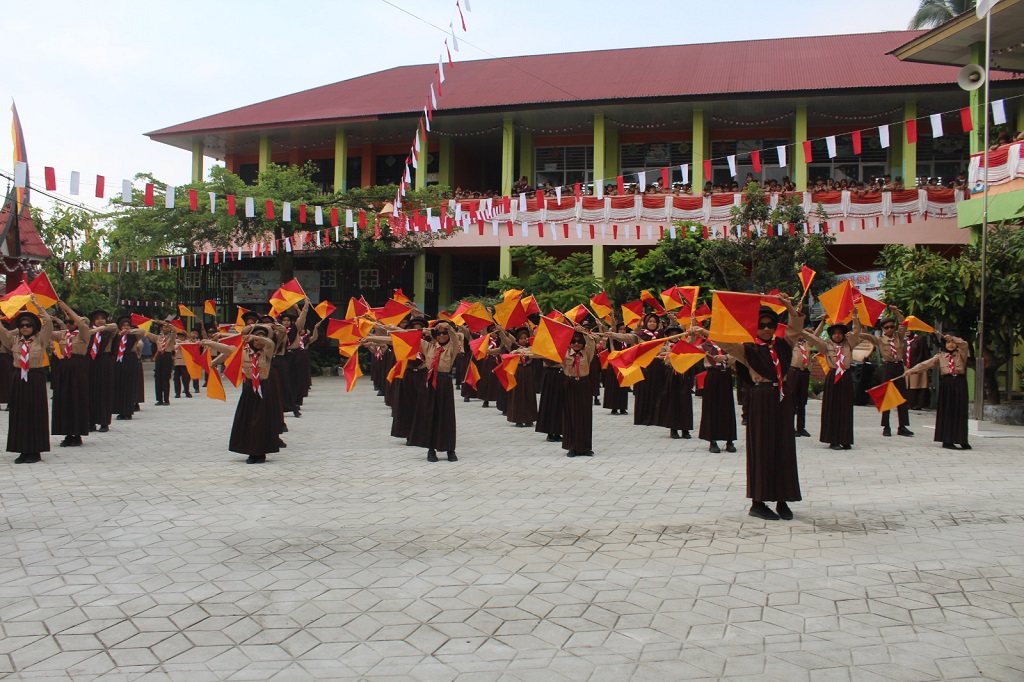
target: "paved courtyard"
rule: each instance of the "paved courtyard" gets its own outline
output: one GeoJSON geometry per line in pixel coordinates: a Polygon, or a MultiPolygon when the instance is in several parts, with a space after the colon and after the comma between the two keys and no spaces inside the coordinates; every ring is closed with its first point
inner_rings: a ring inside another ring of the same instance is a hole
{"type": "MultiPolygon", "coordinates": [[[[701,440],[669,440],[666,429],[644,428],[595,407],[595,457],[571,459],[529,429],[518,429],[478,402],[458,403],[460,462],[427,464],[424,453],[389,437],[389,414],[365,377],[350,395],[339,378],[317,379],[301,419],[289,419],[288,448],[262,466],[249,466],[225,449],[236,392],[229,387],[227,405],[201,396],[160,409],[150,403],[132,422],[114,422],[111,433],[91,435],[81,449],[55,449],[34,466],[0,462],[0,678],[100,680],[319,680],[323,679],[512,680],[847,680],[1024,679],[1024,429],[1003,429],[1005,438],[974,438],[974,451],[945,451],[932,442],[931,413],[911,413],[917,438],[882,438],[874,408],[857,408],[857,442],[852,451],[835,453],[811,438],[798,441],[804,501],[794,505],[796,520],[767,522],[747,516],[743,453],[711,455],[701,440]]],[[[809,422],[816,431],[819,404],[812,401],[809,422]]]]}

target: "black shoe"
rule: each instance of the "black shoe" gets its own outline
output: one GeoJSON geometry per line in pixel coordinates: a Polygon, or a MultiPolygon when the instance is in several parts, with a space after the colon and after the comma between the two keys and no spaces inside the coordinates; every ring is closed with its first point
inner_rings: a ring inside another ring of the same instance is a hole
{"type": "Polygon", "coordinates": [[[594,453],[591,449],[587,451],[582,452],[578,452],[577,451],[576,456],[581,457],[591,457],[595,454],[594,453]]]}
{"type": "Polygon", "coordinates": [[[595,397],[594,400],[593,404],[596,406],[600,406],[601,403],[600,402],[599,398],[595,397]]]}
{"type": "Polygon", "coordinates": [[[794,516],[793,513],[785,501],[778,501],[776,508],[776,512],[779,518],[783,520],[792,520],[794,516]]]}
{"type": "Polygon", "coordinates": [[[971,445],[967,443],[962,443],[959,447],[963,450],[971,450],[973,449],[971,445]]]}
{"type": "Polygon", "coordinates": [[[741,421],[741,425],[746,426],[747,424],[747,420],[744,416],[741,421]]]}
{"type": "Polygon", "coordinates": [[[915,434],[906,427],[899,427],[897,433],[898,436],[912,437],[915,434]]]}
{"type": "Polygon", "coordinates": [[[467,397],[464,397],[463,400],[463,402],[467,403],[471,401],[471,398],[467,397]]]}
{"type": "Polygon", "coordinates": [[[136,412],[141,411],[141,407],[137,402],[134,406],[134,411],[136,412]]]}
{"type": "Polygon", "coordinates": [[[805,429],[800,429],[797,434],[798,435],[804,437],[809,437],[812,435],[805,429]]]}
{"type": "Polygon", "coordinates": [[[490,406],[489,401],[485,400],[484,400],[481,406],[483,408],[487,408],[490,406]]]}
{"type": "Polygon", "coordinates": [[[618,415],[618,411],[617,409],[613,409],[611,412],[611,415],[618,415]]]}
{"type": "Polygon", "coordinates": [[[733,442],[732,441],[728,441],[726,447],[726,451],[730,453],[734,453],[738,451],[737,450],[733,442]]]}
{"type": "Polygon", "coordinates": [[[74,447],[83,446],[82,436],[77,435],[72,438],[74,439],[69,443],[69,446],[74,447]]]}
{"type": "Polygon", "coordinates": [[[882,433],[883,437],[892,437],[891,428],[887,426],[883,427],[883,431],[882,433]]]}
{"type": "Polygon", "coordinates": [[[795,437],[801,437],[802,435],[800,431],[798,430],[794,430],[794,433],[795,437]]]}
{"type": "Polygon", "coordinates": [[[281,427],[281,433],[284,433],[289,431],[287,425],[282,422],[281,427]]]}
{"type": "Polygon", "coordinates": [[[719,453],[722,451],[721,450],[716,441],[711,441],[709,449],[709,452],[714,453],[719,453]]]}
{"type": "Polygon", "coordinates": [[[104,433],[109,432],[109,426],[103,425],[105,426],[101,426],[97,429],[99,433],[104,433]]]}
{"type": "Polygon", "coordinates": [[[246,461],[247,464],[251,464],[266,463],[266,455],[250,455],[246,461]]]}
{"type": "Polygon", "coordinates": [[[454,462],[458,461],[458,459],[455,452],[453,451],[448,451],[447,454],[447,458],[449,462],[454,462]]]}
{"type": "Polygon", "coordinates": [[[428,450],[427,459],[428,462],[439,462],[435,449],[432,448],[428,450]]]}
{"type": "Polygon", "coordinates": [[[952,443],[943,443],[941,447],[945,449],[949,449],[953,450],[957,449],[955,445],[952,443]]]}
{"type": "Polygon", "coordinates": [[[66,437],[59,442],[59,447],[68,447],[72,445],[72,436],[64,436],[66,437]]]}
{"type": "Polygon", "coordinates": [[[173,397],[176,399],[180,399],[181,397],[181,395],[179,394],[177,394],[173,397]]]}
{"type": "Polygon", "coordinates": [[[574,450],[568,450],[566,454],[567,457],[574,458],[578,455],[577,454],[574,450]]]}
{"type": "Polygon", "coordinates": [[[843,451],[844,450],[850,450],[852,449],[852,445],[848,444],[846,444],[842,446],[843,451]]]}
{"type": "Polygon", "coordinates": [[[622,415],[628,415],[628,411],[624,409],[622,410],[620,410],[619,414],[622,415]]]}
{"type": "Polygon", "coordinates": [[[287,448],[287,444],[279,437],[277,442],[277,446],[280,448],[287,448]]]}
{"type": "Polygon", "coordinates": [[[844,450],[843,446],[835,443],[834,443],[830,445],[830,449],[838,451],[839,450],[844,450]]]}
{"type": "Polygon", "coordinates": [[[118,420],[130,420],[132,419],[132,415],[126,414],[120,414],[116,416],[117,421],[118,420]]]}
{"type": "Polygon", "coordinates": [[[691,435],[689,431],[683,430],[681,436],[684,439],[690,439],[691,435]]]}
{"type": "Polygon", "coordinates": [[[671,429],[670,432],[670,438],[675,439],[680,439],[681,437],[677,429],[671,429]]]}
{"type": "Polygon", "coordinates": [[[548,434],[546,438],[547,443],[548,442],[558,442],[562,439],[560,437],[553,434],[548,434]]]}
{"type": "Polygon", "coordinates": [[[26,454],[22,454],[13,461],[17,464],[26,463],[27,463],[26,454]]]}
{"type": "Polygon", "coordinates": [[[185,396],[187,398],[191,398],[194,396],[190,393],[186,393],[185,396]]]}
{"type": "Polygon", "coordinates": [[[766,520],[779,520],[779,516],[762,502],[754,502],[749,511],[749,515],[766,520]]]}

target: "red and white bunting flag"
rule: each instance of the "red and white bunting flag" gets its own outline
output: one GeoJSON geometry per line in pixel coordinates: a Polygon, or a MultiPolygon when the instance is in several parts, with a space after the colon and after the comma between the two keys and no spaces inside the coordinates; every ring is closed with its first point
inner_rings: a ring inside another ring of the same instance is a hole
{"type": "MultiPolygon", "coordinates": [[[[448,41],[447,38],[444,42],[447,56],[449,65],[452,69],[454,67],[450,49],[449,48],[448,41]]],[[[456,51],[458,51],[458,45],[456,40],[454,43],[456,51]]],[[[454,41],[454,29],[451,34],[454,41]]]]}
{"type": "Polygon", "coordinates": [[[560,205],[561,203],[561,197],[562,189],[560,186],[555,188],[556,202],[556,203],[560,205]]]}
{"type": "Polygon", "coordinates": [[[255,218],[254,200],[252,197],[245,197],[245,218],[255,218]]]}
{"type": "Polygon", "coordinates": [[[165,192],[165,208],[170,209],[175,208],[176,190],[174,186],[167,185],[165,192]]]}
{"type": "Polygon", "coordinates": [[[191,211],[198,211],[198,197],[197,190],[191,188],[188,192],[189,203],[189,207],[191,211]]]}
{"type": "Polygon", "coordinates": [[[727,155],[727,163],[729,168],[730,176],[735,178],[737,174],[736,159],[736,155],[727,155]]]}
{"type": "Polygon", "coordinates": [[[806,140],[802,142],[802,146],[804,154],[804,163],[812,163],[813,161],[812,140],[806,140]]]}
{"type": "Polygon", "coordinates": [[[943,135],[942,114],[932,114],[929,116],[932,130],[932,137],[935,138],[942,137],[943,135]]]}
{"type": "Polygon", "coordinates": [[[235,195],[230,195],[230,193],[227,197],[227,211],[228,215],[232,216],[236,215],[235,195]]]}
{"type": "Polygon", "coordinates": [[[670,185],[670,170],[666,167],[661,169],[662,189],[667,189],[670,185]]]}
{"type": "Polygon", "coordinates": [[[963,132],[971,132],[973,129],[973,118],[971,112],[970,107],[965,107],[960,110],[961,123],[963,132]]]}
{"type": "Polygon", "coordinates": [[[290,202],[283,202],[282,211],[282,221],[291,222],[291,206],[290,202]]]}
{"type": "Polygon", "coordinates": [[[917,124],[917,119],[907,119],[904,123],[906,134],[906,139],[908,144],[916,144],[918,139],[917,124]]]}
{"type": "Polygon", "coordinates": [[[324,225],[323,216],[323,211],[321,206],[316,206],[314,210],[314,224],[320,226],[324,225]]]}
{"type": "Polygon", "coordinates": [[[208,192],[209,199],[210,203],[210,211],[212,215],[216,213],[216,192],[208,192]]]}
{"type": "Polygon", "coordinates": [[[780,145],[782,146],[777,146],[778,161],[780,167],[787,167],[787,149],[785,145],[780,145]]]}
{"type": "Polygon", "coordinates": [[[153,183],[146,183],[144,189],[144,204],[147,206],[153,206],[154,198],[154,188],[153,183]]]}
{"type": "Polygon", "coordinates": [[[646,189],[646,171],[642,171],[637,174],[639,190],[642,194],[646,189]]]}
{"type": "Polygon", "coordinates": [[[756,150],[751,152],[751,162],[754,173],[759,173],[762,171],[760,150],[756,150]]]}
{"type": "Polygon", "coordinates": [[[437,108],[437,101],[434,89],[433,83],[431,83],[430,88],[431,111],[436,110],[437,108]]]}
{"type": "Polygon", "coordinates": [[[991,106],[994,125],[1001,125],[1006,124],[1007,120],[1004,99],[992,101],[991,106]]]}
{"type": "MultiPolygon", "coordinates": [[[[439,55],[438,66],[438,79],[439,83],[444,83],[445,79],[443,68],[443,61],[439,55]]],[[[440,95],[440,86],[438,89],[440,95]]]]}
{"type": "Polygon", "coordinates": [[[689,184],[689,164],[682,164],[681,166],[682,184],[689,184]]]}
{"type": "Polygon", "coordinates": [[[97,175],[95,185],[95,198],[104,198],[105,188],[105,177],[101,175],[97,175]]]}
{"type": "Polygon", "coordinates": [[[837,149],[836,136],[832,135],[826,137],[826,143],[829,159],[834,158],[837,154],[837,149]]]}
{"type": "Polygon", "coordinates": [[[426,132],[431,132],[430,122],[431,118],[427,106],[424,106],[423,110],[424,114],[423,121],[425,122],[425,126],[426,132]]]}
{"type": "Polygon", "coordinates": [[[577,201],[580,200],[581,196],[581,183],[576,182],[578,183],[574,183],[574,195],[577,201]]]}
{"type": "Polygon", "coordinates": [[[467,12],[471,12],[470,0],[463,0],[463,1],[465,5],[465,9],[467,12]]]}
{"type": "Polygon", "coordinates": [[[48,191],[55,191],[56,187],[55,168],[46,166],[44,169],[45,189],[48,191]]]}
{"type": "Polygon", "coordinates": [[[460,5],[459,0],[456,0],[456,7],[458,10],[463,32],[467,31],[463,13],[460,5]]]}
{"type": "Polygon", "coordinates": [[[852,132],[851,136],[852,140],[854,154],[859,156],[862,152],[862,140],[861,131],[857,130],[852,132]]]}
{"type": "MultiPolygon", "coordinates": [[[[79,171],[72,171],[70,177],[69,194],[73,196],[79,195],[80,191],[80,175],[79,171]]],[[[24,173],[21,179],[21,186],[24,187],[25,183],[24,173]]],[[[17,187],[17,180],[16,185],[17,187]]]]}
{"type": "Polygon", "coordinates": [[[879,126],[880,148],[888,148],[890,145],[890,133],[889,126],[890,125],[887,124],[879,126]]]}

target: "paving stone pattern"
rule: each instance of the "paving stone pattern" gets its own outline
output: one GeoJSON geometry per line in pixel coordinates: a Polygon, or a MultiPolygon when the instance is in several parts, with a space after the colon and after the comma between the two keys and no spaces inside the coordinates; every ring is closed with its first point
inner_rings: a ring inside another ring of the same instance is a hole
{"type": "MultiPolygon", "coordinates": [[[[131,422],[115,422],[110,433],[90,435],[81,449],[54,448],[39,465],[14,465],[9,454],[0,465],[0,679],[101,680],[656,680],[711,679],[804,681],[982,679],[1020,682],[1024,677],[1024,519],[1022,515],[1024,428],[1005,438],[974,439],[974,451],[943,451],[931,439],[931,413],[911,413],[917,438],[882,438],[875,410],[857,407],[857,442],[852,451],[835,453],[813,439],[798,440],[804,501],[793,505],[796,520],[767,522],[747,516],[742,438],[738,454],[710,454],[702,440],[670,440],[666,429],[638,427],[595,406],[595,457],[571,459],[530,429],[518,429],[478,401],[458,404],[460,462],[428,464],[424,453],[389,437],[390,415],[365,378],[350,395],[338,378],[317,379],[301,419],[289,418],[288,448],[261,467],[225,451],[236,394],[230,387],[227,405],[201,396],[160,408],[150,404],[131,422]]],[[[809,421],[816,429],[819,404],[812,401],[809,421]]]]}

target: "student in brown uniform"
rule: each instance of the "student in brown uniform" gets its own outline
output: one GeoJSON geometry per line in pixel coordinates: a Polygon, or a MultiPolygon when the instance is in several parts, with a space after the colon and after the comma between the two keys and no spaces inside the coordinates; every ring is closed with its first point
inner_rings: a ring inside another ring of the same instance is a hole
{"type": "Polygon", "coordinates": [[[596,344],[592,336],[586,333],[584,327],[577,325],[568,350],[562,364],[564,379],[562,437],[562,449],[567,451],[566,457],[593,456],[592,431],[592,387],[589,377],[591,363],[596,352],[596,344]]]}
{"type": "Polygon", "coordinates": [[[117,324],[108,323],[110,315],[106,310],[98,309],[89,314],[91,336],[88,353],[90,359],[89,374],[90,402],[90,414],[93,431],[108,432],[113,413],[113,366],[114,360],[111,350],[111,343],[117,324]]]}
{"type": "Polygon", "coordinates": [[[810,350],[809,345],[805,338],[801,335],[793,347],[789,371],[786,378],[786,392],[790,397],[793,403],[796,421],[794,431],[796,437],[810,437],[811,435],[806,429],[806,407],[808,398],[810,379],[810,350]]]}
{"type": "MultiPolygon", "coordinates": [[[[907,384],[909,409],[922,410],[929,408],[931,399],[929,387],[929,372],[919,372],[905,377],[907,384]]],[[[907,351],[905,366],[909,369],[928,360],[931,356],[928,340],[928,335],[911,334],[908,338],[907,351]]]]}
{"type": "Polygon", "coordinates": [[[176,347],[175,343],[177,328],[168,322],[164,322],[161,327],[161,331],[159,335],[147,332],[145,335],[153,345],[154,351],[154,385],[156,396],[156,406],[169,406],[170,390],[174,364],[174,356],[176,347]]]}
{"type": "Polygon", "coordinates": [[[59,444],[62,448],[82,446],[82,437],[90,432],[91,425],[89,398],[89,361],[87,357],[90,335],[89,322],[59,300],[57,304],[64,313],[69,324],[61,342],[63,358],[51,367],[52,403],[51,434],[65,436],[59,444]]]}
{"type": "Polygon", "coordinates": [[[852,332],[845,324],[837,323],[830,325],[826,330],[829,338],[825,341],[814,334],[802,332],[804,338],[826,358],[830,370],[825,379],[822,399],[821,426],[819,441],[828,444],[832,450],[850,450],[854,441],[853,414],[854,383],[852,374],[849,370],[853,357],[853,350],[860,342],[862,335],[858,318],[854,314],[852,332]]]}
{"type": "Polygon", "coordinates": [[[114,357],[113,408],[118,420],[131,420],[136,409],[138,389],[138,377],[141,370],[139,357],[136,351],[145,332],[141,329],[132,328],[130,316],[121,316],[117,321],[119,328],[113,340],[114,357]]]}
{"type": "Polygon", "coordinates": [[[462,352],[464,342],[449,322],[440,322],[432,328],[433,342],[425,338],[421,341],[421,351],[424,358],[423,365],[427,368],[426,385],[422,388],[407,441],[408,445],[428,448],[428,462],[438,462],[437,450],[446,451],[448,461],[457,461],[456,451],[456,420],[454,400],[454,391],[451,372],[456,356],[462,352]]]}
{"type": "MultiPolygon", "coordinates": [[[[535,383],[535,373],[529,355],[525,355],[517,367],[515,375],[517,385],[509,392],[506,418],[508,422],[513,423],[518,427],[533,427],[538,415],[537,398],[535,383]]],[[[514,337],[506,332],[501,332],[511,353],[522,349],[529,350],[531,336],[528,328],[524,327],[515,331],[514,337]]]]}
{"type": "MultiPolygon", "coordinates": [[[[877,349],[881,357],[882,364],[879,378],[881,382],[892,380],[902,396],[907,397],[906,383],[902,377],[905,370],[905,360],[907,353],[906,331],[903,325],[904,317],[896,307],[889,305],[892,315],[884,317],[878,322],[883,336],[864,335],[877,349]]],[[[915,435],[909,429],[909,405],[905,402],[898,406],[898,426],[897,435],[909,437],[915,435]]],[[[891,437],[890,417],[891,409],[881,414],[882,436],[891,437]]]]}
{"type": "Polygon", "coordinates": [[[11,385],[7,451],[19,453],[14,463],[33,463],[41,461],[41,453],[50,451],[49,437],[48,390],[43,365],[53,331],[52,320],[33,295],[31,301],[39,311],[39,315],[24,311],[18,313],[14,319],[15,330],[5,330],[0,338],[5,347],[11,350],[14,361],[14,373],[11,385]]]}
{"type": "Polygon", "coordinates": [[[951,333],[943,334],[943,350],[935,354],[931,359],[916,365],[907,372],[909,377],[938,368],[940,376],[934,440],[942,443],[942,448],[955,449],[955,444],[959,444],[962,450],[971,450],[968,435],[968,388],[966,379],[969,351],[967,342],[951,333]]]}
{"type": "Polygon", "coordinates": [[[187,333],[182,330],[177,330],[175,337],[175,344],[173,370],[174,398],[180,399],[183,388],[186,398],[193,398],[189,386],[190,379],[182,350],[180,345],[186,342],[187,338],[187,333]]]}
{"type": "MultiPolygon", "coordinates": [[[[603,408],[611,410],[611,415],[627,415],[630,390],[628,387],[624,388],[619,385],[614,368],[609,364],[603,371],[602,382],[604,386],[603,408]]],[[[604,342],[608,351],[623,351],[628,345],[624,342],[606,338],[604,342]]],[[[625,325],[621,323],[615,326],[615,333],[620,334],[628,333],[625,325]]]]}
{"type": "Polygon", "coordinates": [[[736,453],[734,442],[737,436],[737,432],[731,367],[732,358],[713,342],[705,340],[701,347],[706,353],[703,363],[705,375],[700,424],[698,438],[709,441],[709,453],[720,453],[721,449],[718,444],[718,440],[726,440],[726,452],[736,453]]]}
{"type": "MultiPolygon", "coordinates": [[[[279,403],[271,399],[265,383],[270,374],[275,342],[269,338],[272,330],[262,325],[255,325],[244,337],[241,367],[245,379],[240,391],[229,439],[229,451],[247,455],[247,464],[265,463],[267,454],[279,453],[279,403]]],[[[214,362],[221,362],[235,350],[233,346],[205,339],[202,344],[221,354],[214,362]]]]}
{"type": "Polygon", "coordinates": [[[733,344],[720,344],[725,351],[748,368],[751,381],[748,391],[746,438],[747,460],[747,497],[753,500],[749,515],[768,520],[793,519],[793,513],[787,503],[801,500],[796,454],[796,436],[791,426],[794,420],[792,401],[785,393],[784,386],[794,346],[801,333],[805,319],[792,304],[788,295],[782,294],[776,298],[786,307],[789,314],[786,338],[778,338],[775,334],[780,315],[767,306],[760,307],[757,336],[755,343],[733,344]],[[774,511],[766,505],[766,501],[777,501],[774,511]]]}

